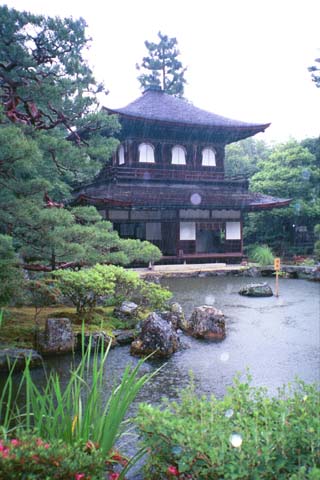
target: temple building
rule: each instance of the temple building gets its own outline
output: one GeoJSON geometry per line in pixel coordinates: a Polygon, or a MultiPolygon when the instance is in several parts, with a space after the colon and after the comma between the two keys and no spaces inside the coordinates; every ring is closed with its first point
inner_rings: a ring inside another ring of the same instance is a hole
{"type": "Polygon", "coordinates": [[[121,237],[147,240],[157,245],[162,251],[164,261],[193,260],[199,261],[221,259],[233,261],[243,256],[243,213],[288,206],[290,199],[282,199],[248,191],[248,181],[243,178],[226,178],[224,172],[225,146],[264,131],[270,124],[255,124],[232,120],[198,108],[184,100],[169,95],[160,90],[147,90],[142,96],[124,108],[114,109],[105,108],[108,114],[117,114],[122,127],[119,137],[120,144],[110,164],[106,165],[94,182],[76,189],[74,204],[95,205],[105,219],[111,221],[121,237]]]}

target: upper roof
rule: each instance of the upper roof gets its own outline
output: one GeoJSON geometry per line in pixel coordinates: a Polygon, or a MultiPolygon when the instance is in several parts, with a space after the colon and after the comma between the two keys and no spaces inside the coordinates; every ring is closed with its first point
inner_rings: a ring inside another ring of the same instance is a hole
{"type": "Polygon", "coordinates": [[[115,113],[125,117],[132,117],[132,119],[140,119],[175,124],[224,129],[237,129],[250,130],[251,135],[265,130],[271,123],[261,124],[249,123],[231,119],[207,111],[199,108],[184,100],[167,94],[160,90],[155,90],[149,89],[141,96],[133,102],[122,108],[115,109],[105,108],[110,113],[115,113]]]}

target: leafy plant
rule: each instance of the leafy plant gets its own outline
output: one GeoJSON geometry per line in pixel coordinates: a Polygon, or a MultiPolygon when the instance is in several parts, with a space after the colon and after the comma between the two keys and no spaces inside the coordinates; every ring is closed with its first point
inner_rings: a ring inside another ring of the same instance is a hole
{"type": "Polygon", "coordinates": [[[15,437],[0,440],[0,478],[8,480],[23,480],[27,478],[35,480],[53,479],[58,480],[98,480],[104,477],[106,468],[104,456],[96,449],[89,452],[84,451],[83,446],[79,445],[70,446],[58,440],[45,441],[38,437],[24,434],[17,438],[15,437]]]}
{"type": "Polygon", "coordinates": [[[318,479],[320,474],[320,461],[319,454],[320,442],[318,434],[320,426],[319,409],[320,403],[319,392],[316,385],[307,385],[299,380],[294,387],[289,386],[280,390],[278,397],[270,398],[264,388],[250,388],[249,380],[243,383],[237,378],[224,399],[219,401],[214,396],[198,398],[192,385],[182,393],[180,402],[165,402],[159,407],[144,404],[140,407],[137,422],[142,438],[142,445],[149,448],[149,453],[145,470],[145,480],[173,478],[199,480],[208,479],[212,480],[225,479],[231,480],[242,479],[318,479]]]}
{"type": "Polygon", "coordinates": [[[274,257],[274,256],[271,249],[266,245],[255,245],[250,249],[249,256],[250,260],[251,260],[257,263],[262,266],[273,265],[274,257]]]}
{"type": "Polygon", "coordinates": [[[109,305],[112,303],[119,304],[124,300],[135,300],[143,306],[147,305],[151,307],[159,308],[171,297],[171,293],[159,285],[141,280],[136,272],[112,265],[100,265],[98,264],[91,268],[78,271],[72,271],[68,270],[55,272],[55,278],[61,291],[76,307],[77,313],[92,312],[96,307],[100,300],[109,305]]]}
{"type": "Polygon", "coordinates": [[[10,371],[0,398],[0,416],[3,433],[15,430],[17,435],[21,432],[34,433],[49,442],[59,440],[69,445],[86,444],[90,442],[98,448],[100,453],[104,455],[111,454],[113,446],[120,435],[124,419],[129,407],[142,387],[154,374],[139,375],[139,370],[143,361],[139,361],[135,367],[127,366],[119,384],[113,387],[107,400],[103,396],[106,364],[109,350],[104,351],[103,345],[91,355],[91,338],[88,347],[85,351],[83,341],[82,358],[78,366],[72,369],[70,378],[65,387],[57,373],[51,373],[43,390],[38,387],[32,377],[28,360],[18,390],[18,395],[24,391],[25,406],[22,410],[17,406],[16,397],[13,396],[13,369],[10,371]]]}

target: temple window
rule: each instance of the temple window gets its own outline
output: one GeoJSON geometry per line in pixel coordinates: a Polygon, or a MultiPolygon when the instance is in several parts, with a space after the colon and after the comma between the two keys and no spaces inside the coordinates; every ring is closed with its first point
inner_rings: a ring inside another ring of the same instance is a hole
{"type": "Polygon", "coordinates": [[[139,162],[142,163],[153,163],[155,162],[154,153],[154,147],[150,144],[145,143],[141,143],[139,146],[139,162]]]}
{"type": "Polygon", "coordinates": [[[241,240],[241,226],[240,222],[226,222],[226,240],[241,240]]]}
{"type": "Polygon", "coordinates": [[[186,152],[184,148],[180,146],[174,146],[172,149],[172,164],[179,165],[185,165],[186,163],[186,152]]]}
{"type": "Polygon", "coordinates": [[[180,240],[196,240],[196,226],[195,222],[180,222],[180,240]]]}
{"type": "Polygon", "coordinates": [[[118,159],[119,165],[121,165],[125,163],[125,154],[124,147],[122,144],[119,148],[118,153],[118,159]]]}
{"type": "Polygon", "coordinates": [[[216,157],[215,152],[213,149],[209,148],[204,148],[202,151],[202,166],[216,166],[216,157]]]}

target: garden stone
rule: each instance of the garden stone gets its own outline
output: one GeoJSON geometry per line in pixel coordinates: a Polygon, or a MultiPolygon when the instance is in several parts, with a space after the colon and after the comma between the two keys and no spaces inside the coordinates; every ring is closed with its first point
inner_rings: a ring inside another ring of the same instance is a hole
{"type": "Polygon", "coordinates": [[[130,329],[128,330],[117,330],[113,331],[114,337],[115,335],[115,340],[117,344],[122,345],[130,344],[135,339],[136,335],[136,330],[134,329],[130,329]]]}
{"type": "Polygon", "coordinates": [[[179,339],[177,334],[171,323],[162,318],[158,313],[152,312],[141,324],[141,331],[138,338],[131,344],[131,354],[138,356],[145,356],[154,352],[154,357],[158,357],[162,358],[168,357],[178,350],[179,346],[179,339]]]}
{"type": "Polygon", "coordinates": [[[34,350],[30,349],[18,348],[6,348],[0,350],[0,372],[8,372],[15,362],[15,370],[23,370],[26,364],[26,360],[30,359],[29,366],[32,368],[41,365],[43,360],[40,354],[34,350]]]}
{"type": "Polygon", "coordinates": [[[79,333],[76,336],[76,344],[75,348],[81,351],[82,347],[82,338],[84,338],[84,346],[86,349],[89,345],[90,337],[91,339],[91,350],[97,349],[101,348],[101,342],[103,345],[105,351],[111,341],[110,348],[115,347],[116,343],[115,339],[106,334],[104,331],[99,331],[99,332],[79,333]]]}
{"type": "Polygon", "coordinates": [[[125,322],[129,322],[134,323],[137,319],[138,311],[139,307],[136,303],[128,301],[124,301],[120,306],[115,308],[113,312],[115,316],[116,317],[121,320],[125,322]]]}
{"type": "Polygon", "coordinates": [[[45,332],[38,334],[38,348],[42,354],[54,354],[65,353],[73,351],[75,346],[75,340],[72,328],[70,319],[66,318],[48,318],[46,322],[45,328],[45,332]]]}
{"type": "Polygon", "coordinates": [[[176,302],[173,303],[169,305],[169,310],[159,312],[159,314],[162,318],[168,322],[170,322],[172,326],[175,330],[179,329],[183,329],[184,326],[186,321],[184,313],[182,308],[180,304],[176,302]]]}
{"type": "Polygon", "coordinates": [[[239,290],[239,294],[244,296],[255,297],[268,297],[273,295],[273,293],[271,287],[265,282],[263,283],[249,284],[243,287],[239,290]]]}
{"type": "Polygon", "coordinates": [[[219,310],[212,306],[206,305],[195,307],[190,318],[186,323],[185,328],[186,333],[196,338],[211,340],[222,340],[226,337],[225,324],[225,318],[223,312],[219,310]]]}

